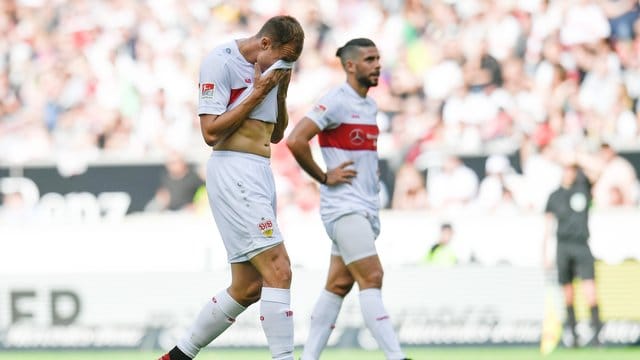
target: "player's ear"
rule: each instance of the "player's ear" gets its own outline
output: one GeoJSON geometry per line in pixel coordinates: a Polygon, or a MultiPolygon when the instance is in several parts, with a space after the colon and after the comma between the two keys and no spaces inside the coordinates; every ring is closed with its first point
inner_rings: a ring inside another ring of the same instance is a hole
{"type": "Polygon", "coordinates": [[[260,39],[260,44],[261,50],[267,50],[272,44],[271,38],[264,36],[260,39]]]}
{"type": "Polygon", "coordinates": [[[356,67],[354,60],[348,59],[345,62],[345,69],[347,73],[351,73],[356,71],[355,67],[356,67]]]}

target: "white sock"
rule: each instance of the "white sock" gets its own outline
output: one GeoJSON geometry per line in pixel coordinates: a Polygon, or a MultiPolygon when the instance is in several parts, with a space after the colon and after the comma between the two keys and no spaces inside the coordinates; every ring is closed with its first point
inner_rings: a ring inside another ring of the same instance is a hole
{"type": "Polygon", "coordinates": [[[234,322],[236,317],[243,312],[246,308],[235,301],[228,293],[226,289],[216,295],[203,307],[191,328],[177,344],[178,348],[184,353],[194,359],[199,351],[206,346],[228,328],[234,322]]]}
{"type": "Polygon", "coordinates": [[[384,307],[380,289],[371,288],[360,291],[359,296],[361,309],[366,326],[371,332],[378,344],[385,354],[386,358],[394,360],[407,358],[403,353],[389,317],[384,307]]]}
{"type": "Polygon", "coordinates": [[[285,289],[262,287],[260,309],[261,314],[260,318],[265,335],[272,355],[272,359],[281,360],[293,360],[294,337],[293,320],[293,313],[290,308],[290,289],[285,289]]]}
{"type": "Polygon", "coordinates": [[[324,289],[318,298],[313,310],[311,317],[311,321],[309,334],[303,350],[301,360],[315,360],[319,359],[321,353],[328,341],[330,335],[335,327],[335,323],[343,302],[343,298],[324,289]]]}

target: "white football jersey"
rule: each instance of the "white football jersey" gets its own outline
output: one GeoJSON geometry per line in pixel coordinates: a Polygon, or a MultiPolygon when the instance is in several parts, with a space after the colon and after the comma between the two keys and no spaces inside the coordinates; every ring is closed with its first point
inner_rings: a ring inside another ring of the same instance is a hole
{"type": "Polygon", "coordinates": [[[324,160],[328,169],[332,169],[349,160],[355,163],[351,166],[358,172],[351,184],[343,184],[336,186],[321,186],[321,216],[325,222],[334,220],[347,213],[362,212],[376,217],[379,210],[379,174],[378,165],[377,142],[379,131],[376,120],[377,106],[374,100],[369,97],[362,98],[347,82],[330,91],[317,102],[313,109],[306,114],[322,131],[318,134],[318,138],[324,160]]]}
{"type": "MultiPolygon", "coordinates": [[[[254,65],[248,62],[240,52],[235,41],[232,41],[218,46],[205,57],[200,68],[199,87],[199,96],[198,115],[207,114],[219,115],[237,106],[253,90],[254,72],[254,65]]],[[[277,118],[277,85],[269,93],[261,103],[253,109],[248,118],[275,123],[277,118]]],[[[263,73],[269,72],[272,68],[291,68],[291,63],[278,62],[263,73]]]]}

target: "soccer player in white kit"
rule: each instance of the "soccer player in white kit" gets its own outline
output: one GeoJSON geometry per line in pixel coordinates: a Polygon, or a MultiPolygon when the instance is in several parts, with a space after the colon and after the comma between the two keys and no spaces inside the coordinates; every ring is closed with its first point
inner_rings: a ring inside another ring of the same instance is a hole
{"type": "Polygon", "coordinates": [[[370,87],[377,85],[380,72],[379,51],[370,39],[358,38],[349,41],[336,52],[348,77],[346,82],[328,92],[296,126],[287,139],[287,144],[300,166],[312,177],[321,183],[321,216],[327,232],[333,243],[327,281],[325,287],[317,301],[311,316],[310,332],[303,351],[302,360],[318,360],[333,329],[344,298],[350,291],[354,283],[358,282],[360,305],[365,323],[388,359],[406,359],[383,303],[381,293],[383,270],[374,243],[379,231],[379,183],[377,145],[378,129],[376,121],[377,105],[367,94],[370,87]],[[309,141],[316,135],[328,170],[324,172],[312,157],[309,141]]]}
{"type": "Polygon", "coordinates": [[[204,141],[214,149],[207,165],[206,185],[212,212],[226,249],[231,268],[231,285],[214,296],[206,304],[189,330],[173,349],[159,359],[164,360],[183,360],[195,358],[199,351],[227,329],[248,306],[260,300],[260,319],[273,359],[293,360],[293,313],[290,308],[290,291],[291,275],[290,262],[276,220],[276,202],[274,181],[270,166],[270,143],[277,143],[283,138],[288,119],[285,101],[293,63],[301,54],[305,35],[297,20],[289,16],[277,16],[268,20],[255,36],[226,43],[217,47],[205,57],[200,69],[199,100],[198,110],[204,141]]]}

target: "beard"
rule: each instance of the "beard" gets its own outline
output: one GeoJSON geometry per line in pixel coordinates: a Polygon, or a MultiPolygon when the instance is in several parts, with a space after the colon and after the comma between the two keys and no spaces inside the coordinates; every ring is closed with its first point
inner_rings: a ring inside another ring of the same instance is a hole
{"type": "Polygon", "coordinates": [[[360,85],[369,88],[369,87],[373,87],[378,85],[378,79],[373,79],[370,77],[374,74],[370,74],[368,75],[361,75],[356,77],[356,79],[360,85]]]}

